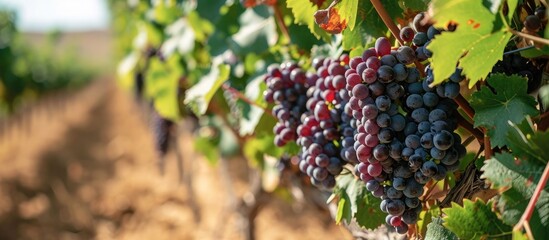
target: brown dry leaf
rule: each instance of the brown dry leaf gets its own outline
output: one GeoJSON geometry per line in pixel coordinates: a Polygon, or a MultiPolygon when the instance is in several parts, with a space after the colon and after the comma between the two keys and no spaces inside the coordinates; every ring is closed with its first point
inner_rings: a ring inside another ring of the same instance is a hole
{"type": "Polygon", "coordinates": [[[314,15],[316,23],[323,29],[328,32],[332,34],[337,34],[342,32],[347,26],[347,20],[341,18],[336,8],[330,7],[331,8],[318,10],[314,15]]]}

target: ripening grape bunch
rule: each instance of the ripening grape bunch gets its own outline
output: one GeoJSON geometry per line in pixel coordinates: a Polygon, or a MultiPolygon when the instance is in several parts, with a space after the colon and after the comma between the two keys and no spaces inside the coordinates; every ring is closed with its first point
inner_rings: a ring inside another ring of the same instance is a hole
{"type": "Polygon", "coordinates": [[[323,58],[317,58],[313,60],[314,71],[307,74],[307,95],[306,111],[302,115],[302,123],[298,128],[298,135],[297,144],[301,147],[299,155],[300,159],[299,165],[299,169],[310,177],[311,183],[316,186],[326,189],[331,189],[336,185],[335,176],[340,174],[346,161],[341,158],[341,152],[346,146],[341,144],[343,136],[353,137],[355,131],[351,123],[351,117],[343,111],[348,101],[349,97],[345,88],[346,85],[345,76],[348,66],[349,59],[348,55],[344,55],[337,59],[323,58]]]}
{"type": "Polygon", "coordinates": [[[402,234],[407,232],[409,224],[415,224],[423,207],[421,198],[424,192],[424,185],[430,181],[439,181],[459,168],[459,160],[467,153],[460,136],[455,133],[457,126],[457,105],[452,99],[459,95],[460,83],[464,79],[458,67],[452,76],[435,86],[433,71],[428,65],[421,73],[414,63],[423,62],[433,55],[426,47],[441,31],[423,22],[424,15],[420,13],[414,20],[413,27],[403,27],[400,37],[410,44],[393,48],[389,40],[383,37],[376,40],[375,46],[365,50],[361,56],[350,58],[345,54],[337,58],[313,58],[311,71],[306,71],[293,62],[269,67],[265,79],[268,89],[263,93],[267,102],[274,103],[273,112],[278,121],[274,128],[276,146],[282,146],[294,140],[300,148],[298,164],[300,171],[308,175],[313,185],[329,190],[335,186],[337,177],[342,171],[344,165],[354,166],[354,174],[365,183],[365,188],[375,196],[382,199],[380,209],[387,214],[386,221],[402,234]]]}
{"type": "Polygon", "coordinates": [[[442,84],[431,88],[433,78],[432,71],[427,67],[427,78],[421,80],[419,70],[413,65],[414,61],[419,60],[418,51],[409,46],[402,46],[393,50],[388,39],[378,38],[375,47],[365,50],[362,56],[350,59],[350,66],[355,72],[348,75],[346,79],[349,96],[348,111],[356,121],[357,132],[354,137],[354,149],[358,163],[355,167],[356,174],[365,182],[365,186],[373,195],[382,199],[381,210],[388,213],[386,221],[400,233],[408,232],[408,224],[415,224],[422,209],[420,198],[423,194],[423,186],[432,179],[436,181],[444,179],[447,173],[455,171],[459,166],[459,159],[465,155],[465,149],[461,142],[461,138],[454,131],[457,127],[456,115],[458,106],[451,99],[459,95],[459,82],[463,80],[458,69],[454,75],[456,79],[448,80],[442,84]]]}
{"type": "Polygon", "coordinates": [[[305,84],[307,79],[304,71],[295,63],[289,62],[274,66],[269,66],[267,75],[264,80],[268,87],[264,94],[265,100],[270,103],[275,103],[272,112],[278,121],[273,130],[275,134],[275,144],[278,146],[285,146],[288,142],[296,140],[296,130],[300,122],[301,115],[305,110],[305,106],[307,99],[305,95],[307,91],[305,84]]]}

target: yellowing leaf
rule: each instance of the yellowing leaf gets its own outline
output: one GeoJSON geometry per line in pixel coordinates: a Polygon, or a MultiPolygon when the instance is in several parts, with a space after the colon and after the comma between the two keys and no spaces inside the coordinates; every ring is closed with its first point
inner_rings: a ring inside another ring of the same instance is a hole
{"type": "Polygon", "coordinates": [[[512,34],[504,26],[502,22],[503,20],[497,10],[499,7],[499,0],[492,4],[476,0],[434,0],[433,5],[434,18],[437,27],[445,27],[450,23],[457,24],[457,29],[453,32],[444,32],[436,37],[429,45],[428,49],[434,53],[431,62],[435,77],[434,84],[440,83],[449,77],[455,70],[456,65],[459,65],[469,80],[469,87],[472,87],[476,82],[485,78],[497,61],[501,60],[504,49],[512,34]]]}
{"type": "Polygon", "coordinates": [[[339,14],[338,10],[334,7],[324,10],[318,10],[314,15],[316,23],[323,29],[328,32],[332,34],[338,34],[342,32],[347,26],[347,20],[342,18],[339,14]]]}

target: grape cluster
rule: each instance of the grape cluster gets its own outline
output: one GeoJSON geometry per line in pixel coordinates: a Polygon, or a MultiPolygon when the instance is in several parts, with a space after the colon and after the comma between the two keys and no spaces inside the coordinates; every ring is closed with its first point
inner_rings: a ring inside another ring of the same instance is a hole
{"type": "Polygon", "coordinates": [[[503,55],[503,59],[497,62],[493,68],[491,73],[503,73],[507,75],[511,75],[516,74],[520,76],[524,77],[528,79],[528,93],[531,93],[537,90],[542,84],[543,68],[545,61],[535,62],[529,59],[523,57],[518,53],[511,54],[507,54],[503,55]]]}
{"type": "MultiPolygon", "coordinates": [[[[427,47],[433,39],[443,31],[443,30],[435,28],[432,24],[425,20],[425,13],[418,13],[415,17],[412,23],[413,28],[408,26],[402,28],[400,32],[401,38],[406,42],[411,42],[416,51],[416,57],[418,61],[424,61],[433,56],[432,53],[427,47]]],[[[454,74],[436,87],[436,92],[443,97],[450,98],[452,99],[458,96],[460,88],[459,82],[463,81],[465,79],[461,75],[461,69],[457,68],[454,74]]],[[[423,85],[429,85],[433,83],[434,79],[433,72],[430,70],[426,70],[426,80],[423,85]]],[[[448,31],[453,31],[455,26],[450,26],[448,31]]]]}
{"type": "MultiPolygon", "coordinates": [[[[448,172],[454,171],[459,165],[459,158],[464,155],[465,149],[461,144],[460,136],[452,132],[458,127],[454,116],[457,106],[451,99],[459,93],[459,81],[463,80],[458,70],[455,75],[456,79],[434,88],[430,88],[431,79],[420,81],[420,74],[416,67],[407,67],[417,59],[416,52],[412,47],[403,46],[393,50],[387,38],[378,38],[374,47],[366,50],[361,57],[356,57],[350,60],[350,69],[346,77],[346,88],[350,97],[345,110],[356,122],[356,133],[354,137],[353,149],[347,149],[346,156],[354,150],[358,163],[355,167],[356,174],[365,182],[367,190],[371,191],[374,196],[382,198],[381,210],[388,213],[387,223],[395,227],[398,233],[406,233],[409,225],[415,223],[422,208],[419,198],[423,193],[423,186],[431,179],[442,180],[448,172]]],[[[432,77],[432,71],[427,67],[427,75],[432,77]]]]}
{"type": "Polygon", "coordinates": [[[163,157],[167,154],[169,146],[169,142],[171,134],[171,129],[174,124],[174,122],[161,116],[154,108],[151,114],[151,127],[153,131],[153,137],[155,149],[157,153],[160,157],[163,157]]]}
{"type": "Polygon", "coordinates": [[[532,14],[526,16],[523,22],[523,31],[528,33],[531,34],[537,35],[538,32],[543,32],[544,29],[548,21],[546,8],[542,5],[539,6],[539,7],[534,10],[532,14]]]}
{"type": "Polygon", "coordinates": [[[296,129],[301,122],[300,119],[303,112],[305,112],[305,106],[307,102],[307,96],[306,98],[307,89],[305,85],[307,78],[305,73],[296,63],[288,62],[277,66],[273,65],[268,67],[268,72],[264,80],[268,87],[264,93],[264,97],[267,102],[276,104],[273,108],[272,113],[278,120],[273,130],[275,134],[275,144],[278,146],[285,146],[288,142],[297,140],[296,129]]]}
{"type": "Polygon", "coordinates": [[[342,172],[342,166],[345,162],[340,156],[341,149],[350,143],[343,143],[342,138],[346,136],[352,137],[354,134],[354,130],[351,126],[351,118],[343,111],[349,98],[345,89],[345,76],[349,59],[347,55],[343,55],[338,60],[328,59],[314,59],[313,64],[316,72],[307,74],[307,83],[308,89],[306,95],[308,99],[306,106],[307,111],[302,116],[302,122],[297,131],[298,135],[297,144],[301,147],[299,169],[310,177],[312,184],[329,190],[335,186],[335,177],[342,172]]]}

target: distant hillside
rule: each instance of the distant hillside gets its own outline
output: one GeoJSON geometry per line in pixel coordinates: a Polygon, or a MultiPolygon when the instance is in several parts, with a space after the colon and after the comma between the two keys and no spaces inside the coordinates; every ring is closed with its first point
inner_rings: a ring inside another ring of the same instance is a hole
{"type": "MultiPolygon", "coordinates": [[[[62,54],[72,50],[83,62],[106,71],[114,71],[116,64],[113,54],[113,46],[112,35],[110,31],[89,31],[85,32],[64,32],[62,33],[55,52],[62,54]]],[[[26,40],[33,45],[39,47],[43,45],[47,38],[47,33],[24,32],[23,34],[26,40]]]]}

